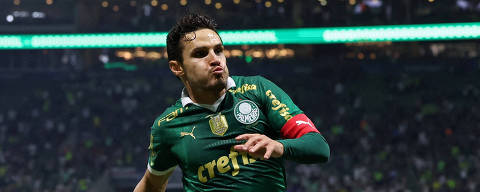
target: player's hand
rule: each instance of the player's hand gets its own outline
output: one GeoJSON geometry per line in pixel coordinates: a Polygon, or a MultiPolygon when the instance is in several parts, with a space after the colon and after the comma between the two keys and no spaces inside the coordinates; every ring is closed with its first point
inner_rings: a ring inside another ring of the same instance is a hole
{"type": "Polygon", "coordinates": [[[245,152],[255,158],[259,158],[268,159],[271,157],[277,158],[282,156],[284,149],[283,144],[277,141],[271,139],[265,135],[257,134],[243,134],[236,137],[235,139],[239,141],[241,140],[245,140],[247,141],[243,144],[233,146],[235,150],[241,152],[245,152]]]}

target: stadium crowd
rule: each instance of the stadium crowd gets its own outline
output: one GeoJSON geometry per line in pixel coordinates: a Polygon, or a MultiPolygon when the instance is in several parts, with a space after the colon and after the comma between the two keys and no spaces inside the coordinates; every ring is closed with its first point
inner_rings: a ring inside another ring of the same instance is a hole
{"type": "MultiPolygon", "coordinates": [[[[57,31],[94,32],[131,32],[166,31],[172,26],[178,17],[188,12],[200,12],[216,18],[222,29],[236,29],[240,26],[245,29],[260,28],[324,27],[329,26],[393,25],[398,24],[468,22],[478,21],[480,14],[480,2],[476,0],[449,0],[440,2],[407,0],[402,1],[384,0],[363,0],[337,1],[319,0],[315,1],[269,0],[244,1],[240,0],[226,1],[218,1],[206,0],[202,1],[168,0],[163,1],[153,0],[134,0],[124,1],[90,0],[38,1],[18,1],[1,1],[0,17],[7,18],[0,20],[0,25],[10,27],[32,25],[28,30],[43,30],[50,33],[57,31]],[[56,28],[36,28],[40,26],[56,26],[56,28]]],[[[0,32],[6,29],[0,27],[0,32]]],[[[3,31],[11,33],[15,31],[3,31]]],[[[20,28],[16,30],[25,30],[20,28]]]]}
{"type": "Polygon", "coordinates": [[[302,1],[280,0],[274,1],[266,0],[244,1],[213,1],[209,0],[199,1],[170,0],[158,3],[158,5],[153,6],[150,1],[138,1],[134,5],[129,1],[114,3],[106,7],[100,7],[98,2],[90,1],[79,1],[79,4],[94,11],[92,16],[98,18],[97,26],[90,29],[94,30],[112,31],[161,31],[168,30],[174,23],[179,14],[191,11],[207,14],[215,18],[221,25],[221,29],[238,29],[238,25],[248,29],[255,28],[280,28],[303,27],[348,26],[408,24],[450,22],[472,22],[477,20],[480,13],[480,2],[476,0],[450,0],[440,3],[432,1],[422,1],[408,0],[402,1],[380,0],[336,1],[319,0],[315,1],[302,1]],[[238,17],[240,15],[245,15],[245,11],[248,11],[248,16],[238,17]]]}
{"type": "MultiPolygon", "coordinates": [[[[248,63],[241,59],[229,59],[230,72],[234,75],[262,75],[272,80],[286,91],[292,98],[311,118],[328,141],[332,150],[331,161],[324,166],[299,164],[287,162],[288,192],[327,191],[478,191],[480,160],[479,132],[480,120],[478,101],[480,90],[478,60],[430,60],[411,62],[407,61],[386,61],[365,62],[342,60],[325,57],[321,62],[314,60],[258,60],[248,63]]],[[[179,81],[166,69],[166,65],[160,64],[158,70],[142,70],[125,72],[117,69],[82,72],[34,73],[0,74],[0,191],[109,191],[132,190],[127,187],[120,188],[115,181],[117,168],[129,168],[134,171],[131,187],[141,175],[146,165],[149,128],[155,117],[178,98],[182,87],[179,81]]],[[[177,178],[170,182],[180,182],[177,178]]]]}

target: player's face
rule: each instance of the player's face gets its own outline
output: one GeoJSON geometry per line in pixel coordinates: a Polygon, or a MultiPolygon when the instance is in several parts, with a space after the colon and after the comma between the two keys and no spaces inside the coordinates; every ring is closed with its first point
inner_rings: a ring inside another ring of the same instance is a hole
{"type": "Polygon", "coordinates": [[[182,52],[183,60],[182,66],[184,71],[183,76],[184,80],[193,88],[198,88],[208,90],[213,90],[218,91],[223,90],[226,86],[226,84],[229,74],[224,53],[224,48],[222,42],[216,32],[210,29],[201,29],[185,35],[188,39],[194,38],[194,40],[188,41],[180,40],[184,47],[182,52]]]}

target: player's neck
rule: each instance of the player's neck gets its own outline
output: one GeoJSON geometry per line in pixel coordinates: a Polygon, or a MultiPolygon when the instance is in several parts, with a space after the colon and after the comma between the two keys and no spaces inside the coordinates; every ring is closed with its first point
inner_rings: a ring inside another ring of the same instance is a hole
{"type": "Polygon", "coordinates": [[[185,87],[191,100],[195,103],[202,104],[206,104],[211,105],[215,103],[221,96],[225,94],[226,90],[226,88],[224,88],[221,90],[210,90],[198,89],[194,89],[189,86],[187,86],[185,87]]]}

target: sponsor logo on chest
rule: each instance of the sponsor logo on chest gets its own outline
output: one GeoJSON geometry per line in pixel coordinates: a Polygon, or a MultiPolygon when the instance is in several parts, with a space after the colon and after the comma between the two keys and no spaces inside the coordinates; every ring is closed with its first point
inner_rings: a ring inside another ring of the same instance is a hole
{"type": "Polygon", "coordinates": [[[257,121],[259,117],[260,113],[260,111],[258,107],[253,101],[247,100],[242,100],[235,105],[234,112],[234,116],[236,120],[243,124],[251,124],[257,121]]]}

